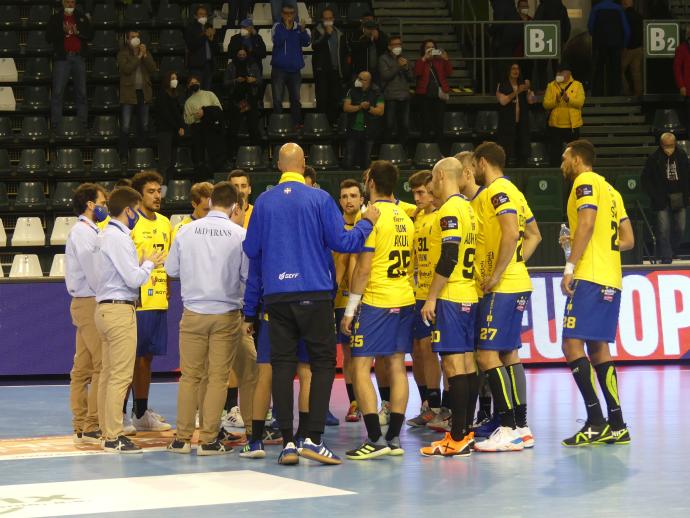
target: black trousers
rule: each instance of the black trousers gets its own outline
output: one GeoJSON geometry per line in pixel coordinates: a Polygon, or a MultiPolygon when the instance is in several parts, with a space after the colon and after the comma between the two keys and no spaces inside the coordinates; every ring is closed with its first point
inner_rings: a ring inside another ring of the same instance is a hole
{"type": "Polygon", "coordinates": [[[315,70],[315,93],[318,113],[325,113],[330,124],[332,125],[336,123],[342,111],[342,83],[337,70],[315,70]]]}
{"type": "Polygon", "coordinates": [[[550,165],[553,167],[559,167],[562,161],[562,156],[565,145],[571,141],[579,139],[580,132],[579,128],[572,129],[570,128],[564,128],[548,127],[549,145],[549,151],[550,165]]]}
{"type": "Polygon", "coordinates": [[[159,172],[166,178],[170,178],[172,172],[171,169],[174,164],[176,151],[178,140],[178,134],[171,132],[157,132],[158,158],[159,172]]]}
{"type": "Polygon", "coordinates": [[[499,128],[496,140],[498,144],[504,148],[508,162],[512,165],[516,165],[523,167],[526,163],[529,157],[530,133],[529,126],[516,124],[508,127],[502,127],[499,123],[499,128]]]}
{"type": "Polygon", "coordinates": [[[309,356],[312,375],[309,399],[309,432],[323,433],[336,366],[336,342],[333,304],[331,300],[284,302],[268,304],[267,309],[270,321],[269,332],[271,346],[272,390],[274,408],[278,416],[278,423],[281,430],[293,429],[293,418],[294,396],[293,386],[297,365],[297,343],[300,338],[304,340],[309,356]]]}
{"type": "Polygon", "coordinates": [[[224,137],[224,132],[220,129],[205,125],[204,123],[196,123],[189,126],[190,130],[192,142],[192,157],[195,168],[195,172],[205,174],[222,170],[226,157],[224,137]]]}
{"type": "Polygon", "coordinates": [[[617,96],[622,94],[621,82],[622,78],[621,66],[622,52],[622,47],[600,47],[593,49],[593,96],[617,96]]]}
{"type": "Polygon", "coordinates": [[[432,142],[441,137],[443,128],[443,121],[446,107],[446,103],[436,96],[419,95],[419,109],[421,110],[422,128],[422,134],[420,142],[432,142]]]}

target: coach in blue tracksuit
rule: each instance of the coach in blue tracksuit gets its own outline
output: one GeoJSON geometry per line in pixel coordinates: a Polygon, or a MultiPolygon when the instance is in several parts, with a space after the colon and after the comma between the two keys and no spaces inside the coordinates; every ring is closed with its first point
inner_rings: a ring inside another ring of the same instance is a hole
{"type": "Polygon", "coordinates": [[[280,464],[297,464],[298,455],[293,436],[293,383],[297,362],[297,342],[301,337],[306,344],[311,363],[312,377],[309,404],[310,412],[309,433],[299,453],[303,456],[328,464],[340,464],[340,459],[321,442],[335,372],[336,352],[332,298],[334,289],[332,252],[355,253],[361,250],[379,215],[378,210],[368,209],[359,223],[350,232],[343,229],[341,214],[332,197],[325,191],[305,186],[303,174],[305,163],[303,150],[296,144],[288,143],[281,148],[278,165],[283,174],[277,187],[261,194],[255,204],[243,249],[250,260],[250,279],[254,262],[259,260],[264,291],[264,302],[270,321],[271,363],[273,370],[272,392],[274,404],[283,436],[284,448],[279,459],[280,464]]]}

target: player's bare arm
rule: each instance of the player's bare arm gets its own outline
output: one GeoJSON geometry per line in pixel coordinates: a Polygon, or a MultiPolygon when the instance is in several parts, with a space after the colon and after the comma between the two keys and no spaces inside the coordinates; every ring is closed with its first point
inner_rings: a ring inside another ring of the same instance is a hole
{"type": "Polygon", "coordinates": [[[633,228],[629,219],[625,219],[620,223],[619,230],[619,248],[621,252],[631,250],[635,245],[635,240],[633,228]]]}
{"type": "Polygon", "coordinates": [[[496,266],[492,276],[482,281],[482,290],[486,293],[491,291],[499,281],[504,272],[514,255],[520,238],[517,213],[506,213],[497,217],[501,228],[501,238],[496,266]]]}
{"type": "MultiPolygon", "coordinates": [[[[354,300],[358,303],[368,283],[371,271],[373,256],[373,252],[363,252],[358,255],[355,268],[351,278],[350,287],[350,298],[348,302],[348,307],[354,300]]],[[[354,314],[348,315],[348,308],[346,308],[345,316],[341,319],[341,331],[344,335],[351,336],[351,325],[354,318],[354,314]]]]}
{"type": "MultiPolygon", "coordinates": [[[[572,265],[573,269],[584,253],[593,235],[596,216],[596,209],[590,208],[584,208],[578,211],[578,225],[574,236],[570,255],[568,259],[568,264],[572,265]]],[[[566,271],[563,276],[561,287],[563,294],[571,297],[573,292],[571,287],[573,275],[573,272],[568,270],[568,265],[566,271]]]]}
{"type": "Polygon", "coordinates": [[[542,237],[536,220],[533,220],[526,224],[522,250],[522,256],[524,261],[527,262],[531,257],[542,240],[542,237]]]}

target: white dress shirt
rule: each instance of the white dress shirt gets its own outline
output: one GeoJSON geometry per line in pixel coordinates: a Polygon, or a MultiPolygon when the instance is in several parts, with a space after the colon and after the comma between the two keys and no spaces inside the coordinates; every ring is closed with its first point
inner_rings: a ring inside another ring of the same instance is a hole
{"type": "Polygon", "coordinates": [[[98,228],[93,221],[81,214],[78,219],[77,224],[72,227],[67,238],[65,252],[65,281],[68,293],[73,297],[94,297],[98,283],[98,273],[96,268],[97,252],[100,244],[98,228]]]}

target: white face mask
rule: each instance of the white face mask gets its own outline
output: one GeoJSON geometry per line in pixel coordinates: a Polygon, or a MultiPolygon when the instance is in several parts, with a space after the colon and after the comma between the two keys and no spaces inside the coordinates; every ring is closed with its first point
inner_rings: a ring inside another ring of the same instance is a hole
{"type": "Polygon", "coordinates": [[[520,9],[520,11],[522,14],[527,14],[529,13],[529,9],[528,8],[524,8],[520,9]]]}
{"type": "Polygon", "coordinates": [[[133,47],[137,47],[139,46],[141,42],[140,38],[136,37],[135,37],[130,40],[130,45],[133,47]]]}
{"type": "Polygon", "coordinates": [[[332,27],[334,24],[335,23],[331,20],[327,20],[329,21],[323,21],[324,28],[325,27],[332,27]]]}
{"type": "Polygon", "coordinates": [[[178,80],[176,79],[172,79],[170,82],[170,86],[172,89],[176,89],[178,85],[178,80]]]}
{"type": "Polygon", "coordinates": [[[556,79],[556,82],[560,83],[564,82],[565,78],[563,75],[557,75],[555,79],[556,79]]]}
{"type": "Polygon", "coordinates": [[[64,8],[64,10],[65,14],[70,15],[74,13],[75,8],[64,8]]]}
{"type": "Polygon", "coordinates": [[[401,55],[402,51],[402,47],[395,47],[391,49],[391,52],[396,56],[397,56],[401,55]]]}
{"type": "Polygon", "coordinates": [[[244,28],[242,29],[240,29],[240,35],[243,37],[247,37],[249,34],[249,30],[244,28]]]}
{"type": "Polygon", "coordinates": [[[207,22],[207,17],[200,17],[197,19],[200,24],[205,25],[207,22]]]}
{"type": "Polygon", "coordinates": [[[354,86],[357,88],[362,88],[363,84],[358,78],[356,81],[355,79],[354,86]]]}

